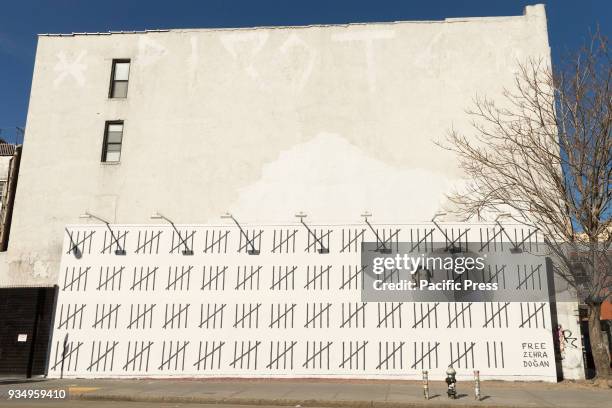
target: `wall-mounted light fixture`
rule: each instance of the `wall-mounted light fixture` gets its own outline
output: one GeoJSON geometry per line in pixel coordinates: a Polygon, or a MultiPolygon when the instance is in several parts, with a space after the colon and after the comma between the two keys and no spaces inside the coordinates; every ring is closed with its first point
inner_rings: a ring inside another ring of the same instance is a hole
{"type": "Polygon", "coordinates": [[[92,218],[100,221],[105,224],[110,233],[114,243],[116,246],[115,252],[114,250],[115,255],[119,255],[123,256],[127,254],[125,250],[121,245],[117,237],[114,232],[110,226],[110,223],[106,220],[98,216],[92,214],[86,211],[85,213],[79,216],[79,218],[88,219],[92,218]]]}
{"type": "Polygon", "coordinates": [[[160,219],[164,220],[170,224],[174,230],[178,237],[182,245],[184,245],[184,249],[182,252],[183,255],[190,256],[194,254],[193,250],[189,247],[186,241],[187,240],[182,237],[182,235],[173,222],[168,218],[158,212],[154,213],[156,214],[151,215],[150,219],[160,219]]]}
{"type": "Polygon", "coordinates": [[[321,239],[316,236],[316,235],[309,227],[304,221],[304,218],[308,217],[305,213],[301,212],[300,212],[295,215],[295,217],[299,218],[302,225],[306,228],[308,232],[320,246],[320,247],[317,251],[318,253],[323,254],[328,254],[329,252],[329,248],[326,248],[323,243],[321,239]]]}
{"type": "Polygon", "coordinates": [[[431,221],[436,227],[444,236],[446,240],[446,249],[451,253],[457,253],[461,252],[461,247],[454,244],[461,238],[462,234],[460,234],[458,238],[454,240],[450,239],[447,234],[436,221],[437,218],[448,214],[445,212],[436,212],[432,218],[431,221]]]}
{"type": "Polygon", "coordinates": [[[250,255],[259,255],[260,251],[256,249],[253,243],[253,240],[249,238],[247,234],[243,229],[242,227],[233,215],[228,212],[227,212],[220,217],[223,219],[231,219],[236,225],[239,229],[241,234],[245,239],[247,243],[250,247],[251,248],[246,251],[250,255]]]}
{"type": "Polygon", "coordinates": [[[496,216],[496,217],[494,221],[499,227],[503,234],[505,235],[512,245],[511,249],[510,250],[511,253],[522,253],[522,250],[513,240],[502,225],[499,220],[503,218],[507,218],[511,217],[511,213],[501,213],[496,216]]]}
{"type": "Polygon", "coordinates": [[[433,217],[432,216],[431,222],[435,222],[435,219],[442,216],[446,216],[448,214],[445,212],[436,212],[433,217]]]}
{"type": "Polygon", "coordinates": [[[379,236],[377,230],[373,228],[368,219],[368,218],[372,216],[373,215],[369,212],[367,211],[360,215],[364,218],[365,222],[366,223],[375,236],[377,241],[377,246],[376,251],[383,254],[387,254],[392,252],[391,248],[386,246],[386,244],[379,236]]]}

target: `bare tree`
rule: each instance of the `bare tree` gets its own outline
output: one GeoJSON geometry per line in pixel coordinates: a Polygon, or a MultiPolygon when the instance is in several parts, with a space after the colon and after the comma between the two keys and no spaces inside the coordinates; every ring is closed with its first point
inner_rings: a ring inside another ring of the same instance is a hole
{"type": "Polygon", "coordinates": [[[600,305],[609,298],[612,281],[610,262],[610,244],[612,240],[611,202],[612,159],[611,114],[612,98],[610,90],[612,73],[606,37],[598,33],[593,35],[590,43],[558,67],[551,67],[541,60],[533,60],[521,65],[515,80],[515,86],[496,101],[486,97],[476,97],[473,108],[468,112],[472,116],[473,134],[465,135],[454,130],[440,146],[455,152],[469,182],[462,190],[458,190],[448,198],[457,206],[457,212],[467,218],[493,212],[509,211],[517,222],[539,229],[552,252],[555,272],[575,290],[580,301],[588,306],[590,340],[598,378],[610,379],[610,357],[600,324],[600,305]]]}

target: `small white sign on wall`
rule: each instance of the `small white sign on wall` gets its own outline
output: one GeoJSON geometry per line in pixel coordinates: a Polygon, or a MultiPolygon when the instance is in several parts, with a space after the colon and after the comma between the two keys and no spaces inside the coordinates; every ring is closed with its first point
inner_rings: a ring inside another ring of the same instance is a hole
{"type": "Polygon", "coordinates": [[[28,338],[27,334],[18,334],[17,342],[27,342],[27,336],[28,338]]]}

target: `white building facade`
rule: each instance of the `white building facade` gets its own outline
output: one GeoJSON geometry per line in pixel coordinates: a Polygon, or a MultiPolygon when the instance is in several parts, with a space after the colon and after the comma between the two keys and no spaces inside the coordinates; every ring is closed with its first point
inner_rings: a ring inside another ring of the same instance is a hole
{"type": "MultiPolygon", "coordinates": [[[[533,57],[550,62],[544,6],[528,6],[523,16],[455,19],[436,21],[240,29],[192,29],[100,34],[40,35],[9,248],[0,276],[0,285],[60,286],[49,368],[50,375],[57,374],[58,350],[67,333],[76,361],[65,363],[68,375],[127,376],[291,376],[416,378],[421,369],[430,369],[435,379],[460,355],[466,358],[476,351],[476,360],[465,361],[462,376],[478,368],[487,378],[555,380],[553,324],[549,303],[541,307],[545,319],[526,331],[519,328],[523,321],[507,323],[505,328],[487,326],[482,304],[471,326],[456,327],[451,335],[444,315],[435,327],[422,327],[407,303],[404,326],[376,334],[380,308],[370,303],[361,325],[346,327],[342,307],[360,308],[359,290],[341,293],[343,269],[360,262],[342,251],[349,230],[362,231],[362,213],[369,210],[378,229],[404,233],[432,227],[423,223],[448,205],[444,196],[463,183],[455,156],[435,145],[452,128],[469,133],[469,119],[464,112],[476,95],[500,96],[504,88],[512,88],[519,63],[533,57]],[[307,252],[310,236],[293,216],[301,210],[309,215],[306,221],[320,231],[334,230],[329,255],[307,252]],[[549,354],[547,367],[527,370],[518,364],[522,343],[542,343],[549,354]],[[260,255],[247,255],[237,227],[218,217],[227,211],[233,214],[253,237],[263,230],[260,255]],[[161,213],[186,233],[196,231],[189,249],[195,252],[192,258],[178,252],[173,229],[150,216],[161,213]],[[330,293],[305,292],[311,269],[332,266],[330,293]],[[308,337],[308,312],[329,302],[334,309],[330,321],[308,337]],[[202,293],[210,268],[228,268],[227,287],[214,295],[202,293]],[[273,291],[276,268],[295,268],[297,293],[273,291]],[[134,292],[141,270],[158,270],[157,293],[134,292]],[[227,322],[212,335],[204,329],[207,312],[224,304],[227,322]],[[261,307],[261,320],[249,333],[237,315],[245,308],[261,307]],[[258,289],[245,292],[237,280],[242,268],[261,274],[258,289]],[[134,318],[155,305],[157,315],[151,316],[142,338],[133,335],[134,318]],[[296,249],[275,258],[280,233],[295,231],[296,249]],[[296,314],[294,324],[275,327],[274,305],[296,314]],[[219,245],[223,231],[231,231],[224,254],[205,252],[212,241],[219,245]],[[312,346],[329,353],[326,370],[322,362],[312,371],[312,346]],[[151,353],[150,369],[130,369],[146,353],[151,353]],[[114,233],[126,232],[120,245],[100,220],[108,221],[114,233]],[[384,347],[405,354],[379,357],[384,347]],[[144,253],[154,235],[161,245],[144,253]],[[188,269],[190,284],[176,289],[188,269]],[[82,313],[85,326],[76,327],[76,313],[82,313]],[[245,360],[250,350],[260,353],[250,363],[245,360]],[[426,367],[423,355],[439,359],[426,367]],[[366,362],[356,359],[367,346],[366,362]],[[89,279],[88,286],[74,286],[82,278],[89,279]],[[189,310],[180,324],[172,319],[189,310]],[[429,354],[420,348],[438,344],[429,354]],[[213,368],[205,371],[204,355],[213,368]],[[504,364],[498,347],[505,347],[504,364]],[[325,349],[326,337],[335,344],[325,349]]],[[[564,367],[567,378],[581,377],[581,347],[576,347],[572,367],[564,367]]],[[[579,333],[570,302],[559,319],[579,333]]],[[[449,224],[449,228],[485,230],[494,226],[449,224]]]]}

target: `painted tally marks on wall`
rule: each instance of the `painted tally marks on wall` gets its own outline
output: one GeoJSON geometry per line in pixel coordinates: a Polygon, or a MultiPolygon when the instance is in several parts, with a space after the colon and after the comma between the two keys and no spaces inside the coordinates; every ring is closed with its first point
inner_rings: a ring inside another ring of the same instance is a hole
{"type": "MultiPolygon", "coordinates": [[[[311,225],[312,234],[300,225],[249,225],[242,235],[236,227],[224,225],[177,226],[183,240],[187,237],[194,255],[183,255],[177,248],[177,234],[170,226],[113,226],[126,239],[121,243],[127,255],[117,255],[109,249],[103,226],[68,226],[64,235],[64,251],[58,285],[60,289],[48,375],[56,378],[61,372],[70,377],[161,376],[335,377],[366,378],[419,378],[421,369],[429,369],[431,378],[443,378],[447,366],[452,364],[462,376],[478,368],[484,378],[556,380],[550,310],[547,302],[457,302],[361,302],[360,242],[375,239],[373,232],[362,225],[311,225]],[[245,235],[255,242],[260,255],[249,255],[245,248],[245,235]],[[329,254],[313,250],[314,235],[329,248],[329,254]],[[75,256],[74,246],[79,248],[80,257],[75,256]]],[[[378,235],[423,246],[426,240],[444,239],[440,232],[427,225],[374,225],[378,235]]],[[[449,227],[453,235],[467,234],[487,248],[502,248],[493,228],[470,225],[449,227]]],[[[537,244],[530,239],[525,245],[537,244]]]]}

